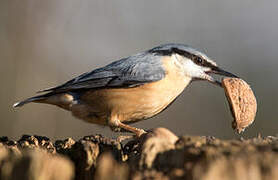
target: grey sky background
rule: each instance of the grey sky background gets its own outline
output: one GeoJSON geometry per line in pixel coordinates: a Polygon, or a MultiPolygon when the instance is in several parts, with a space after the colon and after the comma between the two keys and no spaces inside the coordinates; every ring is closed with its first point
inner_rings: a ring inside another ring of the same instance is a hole
{"type": "MultiPolygon", "coordinates": [[[[108,128],[86,123],[75,118],[68,112],[53,106],[38,104],[30,104],[18,109],[12,109],[12,103],[34,95],[36,91],[63,83],[76,76],[119,59],[164,43],[184,43],[202,51],[215,60],[219,66],[240,76],[250,84],[257,98],[258,104],[258,112],[254,124],[249,127],[242,136],[247,137],[257,136],[259,132],[264,136],[277,134],[278,87],[277,82],[278,52],[278,38],[277,1],[238,0],[230,1],[211,0],[207,1],[196,0],[182,1],[175,0],[171,1],[152,0],[133,1],[127,0],[118,1],[74,0],[24,0],[1,0],[0,5],[0,79],[1,83],[0,94],[0,136],[8,136],[16,139],[23,134],[34,134],[45,135],[55,139],[69,137],[77,138],[86,135],[98,133],[108,136],[116,136],[108,128]]],[[[238,137],[231,128],[232,117],[230,113],[223,89],[217,87],[205,82],[193,82],[176,101],[166,111],[151,119],[132,125],[147,129],[161,126],[166,127],[178,134],[203,135],[209,135],[224,138],[231,138],[238,137]]]]}

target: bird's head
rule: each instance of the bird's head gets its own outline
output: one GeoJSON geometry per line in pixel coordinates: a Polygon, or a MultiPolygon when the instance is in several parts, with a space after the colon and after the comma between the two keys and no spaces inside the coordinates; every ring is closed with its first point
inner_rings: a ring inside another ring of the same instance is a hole
{"type": "Polygon", "coordinates": [[[237,78],[237,76],[218,67],[216,63],[203,53],[183,44],[167,44],[151,49],[150,51],[154,53],[159,54],[163,56],[172,56],[177,61],[185,76],[189,77],[193,80],[205,80],[222,87],[221,82],[213,78],[211,75],[214,74],[222,75],[228,77],[233,77],[237,78]]]}

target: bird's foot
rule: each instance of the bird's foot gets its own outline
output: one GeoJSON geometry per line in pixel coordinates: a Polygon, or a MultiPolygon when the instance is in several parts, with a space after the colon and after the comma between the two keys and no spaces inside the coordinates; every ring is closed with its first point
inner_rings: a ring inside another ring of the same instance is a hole
{"type": "Polygon", "coordinates": [[[136,131],[135,133],[137,138],[141,137],[141,135],[146,134],[144,133],[148,133],[143,129],[136,128],[135,127],[136,131]]]}
{"type": "MultiPolygon", "coordinates": [[[[116,140],[120,142],[131,139],[136,139],[140,138],[143,134],[148,133],[145,130],[136,128],[135,127],[136,131],[130,133],[135,133],[132,135],[122,135],[118,136],[116,140]]],[[[131,132],[124,129],[119,128],[115,128],[114,130],[113,128],[113,131],[118,132],[129,132],[129,133],[131,132]]]]}
{"type": "Polygon", "coordinates": [[[121,135],[117,137],[116,140],[121,143],[121,142],[132,139],[135,139],[135,135],[121,135]]]}
{"type": "MultiPolygon", "coordinates": [[[[135,140],[140,138],[143,134],[147,133],[145,130],[137,128],[135,128],[136,130],[136,132],[133,132],[136,134],[132,135],[122,135],[118,136],[116,140],[120,142],[127,141],[125,140],[135,139],[135,140]]],[[[126,130],[122,129],[121,132],[129,132],[126,130]]]]}
{"type": "Polygon", "coordinates": [[[138,139],[141,135],[146,133],[146,131],[142,129],[136,128],[128,125],[121,122],[117,119],[112,120],[112,118],[109,122],[109,125],[112,131],[117,132],[130,132],[135,134],[138,139]]]}

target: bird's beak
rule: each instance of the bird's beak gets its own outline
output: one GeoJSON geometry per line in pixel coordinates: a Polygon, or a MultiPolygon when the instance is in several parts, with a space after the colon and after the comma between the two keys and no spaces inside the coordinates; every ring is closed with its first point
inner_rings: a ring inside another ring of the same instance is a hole
{"type": "Polygon", "coordinates": [[[213,78],[212,76],[208,75],[209,74],[216,74],[228,77],[238,78],[239,77],[235,75],[222,69],[218,67],[214,67],[209,71],[207,73],[208,77],[207,80],[214,84],[218,85],[218,86],[222,87],[222,83],[219,81],[213,78]]]}

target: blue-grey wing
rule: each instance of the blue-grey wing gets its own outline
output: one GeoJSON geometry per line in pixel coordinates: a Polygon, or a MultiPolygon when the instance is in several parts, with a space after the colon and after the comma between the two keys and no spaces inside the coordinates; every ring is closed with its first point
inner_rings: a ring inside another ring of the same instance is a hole
{"type": "Polygon", "coordinates": [[[133,56],[116,61],[106,66],[81,75],[59,86],[50,89],[44,90],[47,91],[60,92],[77,90],[80,89],[91,89],[110,88],[123,87],[125,88],[138,86],[146,83],[161,80],[165,76],[165,72],[161,61],[160,56],[152,55],[145,53],[140,53],[133,56]]]}

